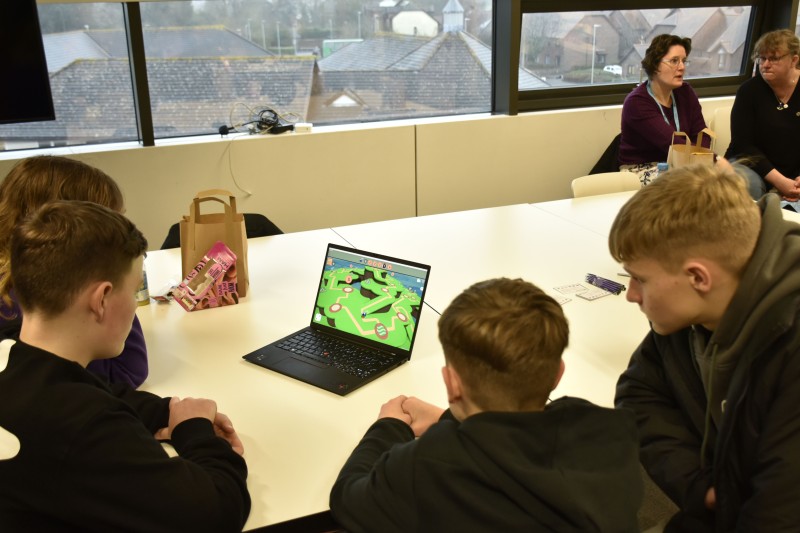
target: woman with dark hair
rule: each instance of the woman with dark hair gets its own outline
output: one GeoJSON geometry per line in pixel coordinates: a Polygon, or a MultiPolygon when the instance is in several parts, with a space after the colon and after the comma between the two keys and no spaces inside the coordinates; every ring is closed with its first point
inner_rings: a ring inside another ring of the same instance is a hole
{"type": "Polygon", "coordinates": [[[644,186],[654,177],[659,162],[666,162],[674,131],[679,131],[687,134],[693,143],[698,134],[706,127],[698,97],[689,84],[683,80],[689,62],[687,58],[691,50],[691,39],[662,33],[652,40],[641,63],[648,80],[635,88],[625,99],[622,110],[621,136],[618,156],[621,170],[627,170],[638,173],[644,186]]]}
{"type": "Polygon", "coordinates": [[[800,136],[800,93],[796,89],[800,75],[800,40],[792,31],[783,29],[766,33],[755,43],[753,57],[758,66],[758,74],[744,82],[737,91],[731,114],[731,143],[726,153],[726,159],[742,158],[739,162],[746,163],[754,172],[748,176],[751,195],[758,200],[771,186],[786,200],[794,202],[800,199],[800,152],[797,147],[800,136]]]}
{"type": "MultiPolygon", "coordinates": [[[[79,200],[93,202],[119,212],[124,210],[123,196],[116,182],[103,171],[79,161],[59,156],[37,156],[20,160],[0,183],[0,338],[13,337],[18,333],[21,320],[21,311],[15,300],[10,277],[10,242],[12,231],[29,215],[48,202],[55,200],[79,200]]],[[[138,318],[134,317],[132,328],[125,342],[123,352],[117,358],[96,360],[89,364],[87,369],[113,383],[126,383],[137,388],[148,376],[148,364],[145,340],[138,318]]]]}

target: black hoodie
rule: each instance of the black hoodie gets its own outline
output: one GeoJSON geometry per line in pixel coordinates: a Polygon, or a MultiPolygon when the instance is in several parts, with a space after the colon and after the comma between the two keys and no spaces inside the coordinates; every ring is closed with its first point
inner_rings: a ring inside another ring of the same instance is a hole
{"type": "Polygon", "coordinates": [[[696,330],[690,327],[665,336],[651,331],[636,351],[617,385],[616,405],[635,411],[640,432],[642,463],[652,478],[682,510],[669,523],[665,531],[703,531],[798,532],[800,527],[800,399],[800,225],[783,219],[777,195],[767,194],[759,203],[762,210],[762,223],[758,241],[732,299],[701,355],[711,364],[705,382],[694,364],[696,330]],[[714,512],[705,509],[704,498],[710,486],[715,487],[716,505],[714,512]]]}
{"type": "Polygon", "coordinates": [[[639,471],[636,429],[630,412],[600,408],[580,398],[562,398],[551,403],[542,412],[482,412],[459,422],[448,412],[416,441],[410,427],[400,420],[385,417],[372,425],[343,468],[331,493],[330,508],[337,520],[350,532],[434,532],[597,531],[618,532],[637,531],[637,512],[642,499],[642,485],[639,471]]]}

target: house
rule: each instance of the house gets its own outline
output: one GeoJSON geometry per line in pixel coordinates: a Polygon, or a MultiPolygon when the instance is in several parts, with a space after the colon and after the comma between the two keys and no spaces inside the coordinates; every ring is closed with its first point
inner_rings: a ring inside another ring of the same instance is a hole
{"type": "Polygon", "coordinates": [[[719,74],[726,74],[739,71],[744,62],[744,54],[749,24],[749,13],[738,9],[731,12],[728,18],[729,24],[727,28],[722,34],[707,50],[707,54],[711,60],[709,64],[709,71],[710,75],[719,74]]]}
{"type": "MultiPolygon", "coordinates": [[[[278,109],[284,114],[295,113],[304,119],[309,106],[315,73],[314,57],[263,57],[259,58],[187,58],[149,59],[147,65],[153,121],[157,136],[178,136],[214,133],[222,126],[245,122],[261,109],[267,107],[278,109]]],[[[114,141],[128,141],[137,139],[136,121],[133,115],[133,96],[127,59],[77,59],[50,77],[56,116],[55,121],[0,125],[0,140],[10,144],[41,146],[58,146],[66,143],[66,139],[83,144],[114,141]]]]}
{"type": "MultiPolygon", "coordinates": [[[[385,33],[363,40],[352,40],[322,60],[312,56],[274,56],[233,33],[220,28],[146,30],[149,42],[147,68],[153,121],[158,137],[215,133],[221,125],[231,126],[248,122],[260,110],[267,107],[300,120],[322,124],[453,114],[488,112],[491,99],[491,48],[463,30],[463,9],[460,26],[450,18],[451,31],[430,37],[385,33]],[[164,57],[172,47],[183,56],[164,57]]],[[[51,78],[57,121],[0,126],[0,142],[21,147],[63,145],[67,143],[83,143],[136,140],[137,134],[127,56],[119,46],[122,32],[74,32],[68,36],[55,36],[47,42],[62,47],[65,39],[80,43],[88,58],[63,57],[51,78]]],[[[539,77],[520,67],[519,87],[529,89],[549,86],[539,77]]],[[[450,2],[456,14],[460,4],[450,2]]]]}
{"type": "Polygon", "coordinates": [[[620,31],[610,19],[607,12],[595,14],[590,14],[583,16],[563,38],[562,68],[567,71],[577,69],[590,69],[593,64],[596,69],[601,69],[607,64],[617,64],[619,60],[620,38],[620,31]]]}
{"type": "Polygon", "coordinates": [[[436,20],[424,11],[404,11],[397,14],[392,20],[392,32],[396,34],[429,37],[435,37],[439,32],[439,25],[436,20]]]}
{"type": "MultiPolygon", "coordinates": [[[[319,92],[315,91],[309,115],[315,123],[351,122],[459,113],[488,112],[491,98],[491,49],[479,40],[463,31],[463,10],[461,10],[461,23],[449,18],[446,25],[451,31],[441,33],[432,39],[391,33],[384,33],[357,43],[350,44],[318,62],[319,70],[319,92]]],[[[519,68],[519,85],[522,90],[549,86],[545,81],[525,69],[519,68]]],[[[457,3],[449,2],[448,6],[457,10],[457,3]]]]}
{"type": "Polygon", "coordinates": [[[689,74],[693,76],[705,76],[711,73],[708,50],[726,29],[728,24],[728,20],[721,8],[695,8],[687,9],[679,8],[671,11],[667,17],[655,25],[648,38],[648,42],[658,34],[666,33],[692,38],[691,67],[689,74]]]}
{"type": "Polygon", "coordinates": [[[623,75],[626,79],[638,82],[642,81],[646,78],[646,74],[642,68],[641,62],[644,58],[646,51],[649,46],[649,42],[636,44],[622,57],[620,64],[623,69],[623,75]]]}
{"type": "MultiPolygon", "coordinates": [[[[222,26],[197,26],[176,28],[143,28],[145,51],[147,58],[194,57],[265,57],[273,54],[222,26]]],[[[43,39],[49,72],[54,73],[78,59],[105,59],[109,58],[128,59],[128,54],[126,37],[123,30],[87,30],[42,35],[43,39]]]]}

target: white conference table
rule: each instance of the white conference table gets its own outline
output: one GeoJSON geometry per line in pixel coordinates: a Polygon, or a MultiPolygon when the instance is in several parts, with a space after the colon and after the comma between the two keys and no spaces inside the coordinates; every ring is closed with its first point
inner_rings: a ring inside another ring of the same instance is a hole
{"type": "MultiPolygon", "coordinates": [[[[496,277],[522,278],[535,284],[553,296],[562,295],[554,288],[583,282],[589,272],[627,285],[629,278],[617,275],[622,270],[608,253],[605,234],[621,204],[617,198],[595,197],[593,202],[583,199],[582,204],[601,215],[595,228],[586,228],[572,220],[556,215],[533,204],[526,204],[335,228],[335,232],[355,247],[377,251],[390,239],[393,254],[433,265],[426,297],[428,303],[441,312],[453,298],[472,283],[496,277]],[[610,217],[603,210],[612,210],[610,217]]],[[[613,406],[614,387],[621,371],[625,369],[633,351],[649,329],[649,324],[636,305],[626,302],[624,293],[588,301],[574,295],[564,295],[571,299],[563,307],[570,324],[570,344],[564,356],[567,371],[551,397],[566,395],[583,397],[600,405],[613,406]]],[[[565,206],[577,200],[562,200],[565,206]]],[[[436,403],[438,398],[422,398],[436,403]]]]}
{"type": "MultiPolygon", "coordinates": [[[[534,207],[607,237],[611,226],[616,215],[622,207],[633,195],[635,191],[623,192],[565,200],[561,200],[531,204],[534,207]]],[[[782,212],[785,219],[800,223],[800,213],[785,209],[782,212]]]]}
{"type": "MultiPolygon", "coordinates": [[[[607,251],[603,226],[609,224],[620,203],[609,198],[597,197],[580,203],[597,212],[598,222],[592,229],[547,210],[558,208],[558,202],[548,203],[548,209],[527,204],[319,230],[249,240],[250,293],[238,305],[188,313],[176,304],[151,304],[138,309],[148,347],[151,373],[142,388],[161,395],[205,397],[216,400],[220,410],[231,417],[244,444],[249,470],[248,484],[253,504],[246,530],[327,511],[329,491],[343,463],[377,414],[381,403],[403,393],[445,406],[446,396],[439,371],[444,361],[437,337],[437,315],[463,289],[477,281],[499,276],[527,278],[555,296],[554,287],[581,282],[588,272],[625,282],[607,251]],[[241,360],[243,355],[308,324],[328,241],[433,265],[432,272],[414,350],[410,362],[343,398],[241,360]]],[[[564,356],[568,370],[552,397],[564,395],[581,396],[601,405],[612,406],[615,381],[649,327],[636,306],[625,301],[624,294],[589,301],[573,296],[564,306],[571,328],[570,346],[564,356]]],[[[146,266],[151,292],[180,275],[180,253],[177,249],[147,253],[146,266]]],[[[578,200],[564,200],[563,208],[578,200]]]]}

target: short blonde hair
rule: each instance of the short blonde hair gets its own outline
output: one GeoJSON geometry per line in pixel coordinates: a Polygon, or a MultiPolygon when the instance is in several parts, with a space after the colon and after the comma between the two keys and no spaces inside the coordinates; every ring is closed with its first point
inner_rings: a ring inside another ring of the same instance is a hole
{"type": "Polygon", "coordinates": [[[760,210],[749,194],[743,178],[731,170],[706,166],[692,166],[669,171],[635,194],[622,208],[613,223],[609,238],[609,250],[614,259],[621,263],[646,258],[657,260],[666,270],[675,272],[690,256],[704,257],[714,261],[731,273],[739,277],[753,253],[761,226],[760,210]]]}
{"type": "Polygon", "coordinates": [[[439,337],[447,361],[458,373],[472,401],[483,410],[518,411],[542,409],[554,385],[560,366],[561,356],[568,343],[569,331],[567,321],[559,304],[535,285],[520,279],[498,278],[474,284],[455,298],[439,318],[439,337]]]}
{"type": "Polygon", "coordinates": [[[791,31],[787,29],[776,30],[766,33],[760,37],[754,45],[752,59],[754,60],[759,56],[772,52],[779,53],[782,49],[786,49],[787,53],[791,55],[800,55],[800,39],[791,31]]]}

